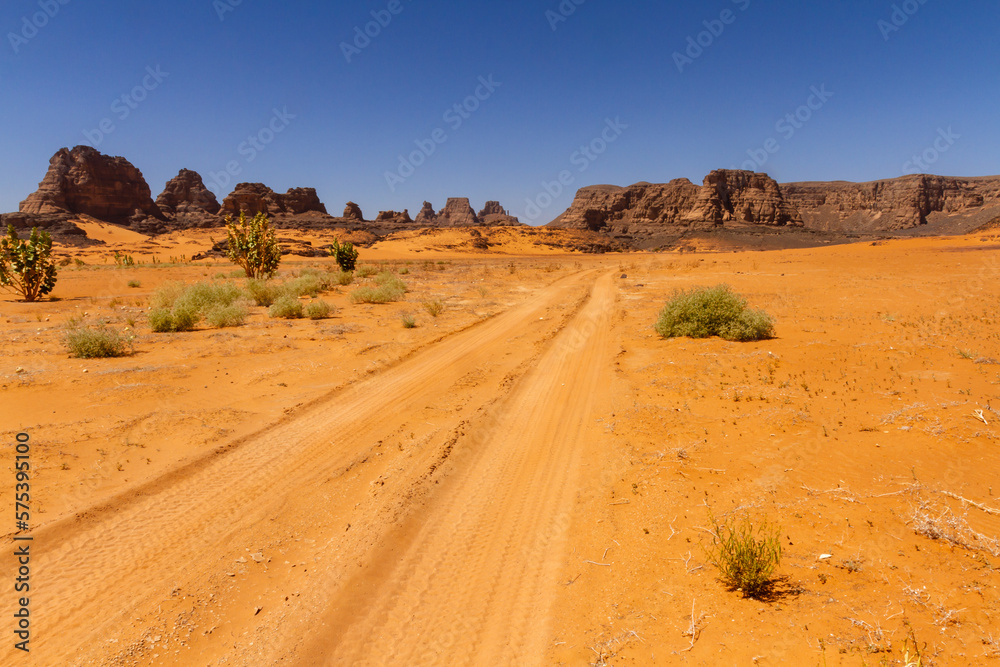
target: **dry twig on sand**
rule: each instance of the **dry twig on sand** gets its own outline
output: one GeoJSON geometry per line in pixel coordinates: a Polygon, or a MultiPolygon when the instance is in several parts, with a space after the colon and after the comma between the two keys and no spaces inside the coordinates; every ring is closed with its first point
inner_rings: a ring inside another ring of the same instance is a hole
{"type": "Polygon", "coordinates": [[[688,647],[681,650],[680,652],[686,652],[692,650],[704,626],[705,615],[703,613],[696,616],[695,611],[695,599],[693,599],[689,628],[681,634],[690,638],[690,643],[688,647]]]}

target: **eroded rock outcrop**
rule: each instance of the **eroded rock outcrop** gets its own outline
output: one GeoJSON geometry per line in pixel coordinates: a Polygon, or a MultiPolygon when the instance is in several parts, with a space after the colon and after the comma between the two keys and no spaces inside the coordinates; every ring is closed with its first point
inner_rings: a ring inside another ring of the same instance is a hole
{"type": "Polygon", "coordinates": [[[468,198],[449,198],[444,208],[437,213],[436,226],[449,227],[475,226],[480,222],[470,204],[468,198]]]}
{"type": "Polygon", "coordinates": [[[182,168],[177,176],[166,183],[164,190],[156,199],[157,205],[166,218],[174,222],[176,226],[190,227],[195,226],[211,226],[217,223],[216,217],[221,207],[215,195],[205,185],[201,177],[197,172],[182,168]]]}
{"type": "Polygon", "coordinates": [[[104,221],[129,226],[151,218],[163,220],[164,216],[152,198],[150,189],[141,172],[124,158],[107,156],[88,146],[77,146],[71,150],[66,148],[60,150],[51,158],[48,170],[37,190],[20,203],[20,212],[31,215],[72,214],[85,214],[104,221]]]}
{"type": "Polygon", "coordinates": [[[407,210],[405,210],[401,213],[389,210],[391,211],[380,211],[375,221],[376,223],[385,224],[410,224],[413,222],[407,210]]]}
{"type": "Polygon", "coordinates": [[[358,204],[354,203],[353,201],[349,201],[346,206],[342,217],[346,220],[357,222],[363,222],[364,220],[362,211],[358,204]]]}
{"type": "Polygon", "coordinates": [[[240,183],[224,200],[221,209],[221,215],[238,216],[241,211],[250,216],[262,213],[272,216],[285,214],[290,215],[301,215],[309,213],[327,214],[325,206],[319,199],[314,188],[292,188],[284,195],[276,193],[262,183],[240,183]]]}
{"type": "Polygon", "coordinates": [[[507,226],[520,224],[517,217],[509,215],[508,211],[501,206],[500,202],[491,200],[486,202],[483,209],[479,212],[477,217],[482,225],[493,226],[507,226]]]}
{"type": "Polygon", "coordinates": [[[437,222],[437,213],[430,202],[424,201],[421,211],[419,211],[415,221],[417,225],[426,227],[435,226],[437,222]]]}

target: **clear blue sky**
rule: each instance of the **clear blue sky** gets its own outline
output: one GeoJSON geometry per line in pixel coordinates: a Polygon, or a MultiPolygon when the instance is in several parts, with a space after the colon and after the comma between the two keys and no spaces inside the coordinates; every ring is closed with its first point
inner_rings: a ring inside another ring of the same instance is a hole
{"type": "Polygon", "coordinates": [[[730,0],[703,2],[563,0],[530,2],[391,0],[320,2],[256,0],[174,0],[170,2],[67,0],[4,0],[0,13],[0,77],[3,136],[0,153],[0,211],[12,211],[38,185],[55,150],[93,141],[102,152],[124,156],[141,169],[156,196],[181,167],[197,170],[209,182],[232,162],[240,172],[232,181],[260,181],[282,193],[290,187],[314,186],[331,212],[339,216],[346,201],[355,200],[370,219],[381,209],[418,211],[425,198],[441,209],[448,196],[468,196],[477,211],[487,199],[497,199],[526,222],[545,223],[568,206],[577,187],[598,183],[662,182],[684,176],[698,183],[711,169],[742,166],[755,155],[776,180],[869,180],[919,172],[955,175],[999,174],[1000,5],[994,1],[896,0],[826,2],[730,0]],[[435,141],[445,138],[412,174],[398,160],[435,141]],[[567,184],[550,204],[542,183],[557,181],[561,172],[567,184]],[[375,11],[386,25],[367,25],[370,43],[355,39],[375,11]],[[924,169],[908,163],[914,155],[932,158],[924,169]],[[103,122],[114,130],[102,137],[94,133],[103,122]],[[386,171],[407,177],[388,185],[386,171]],[[499,87],[483,87],[479,80],[492,77],[499,87]],[[542,204],[532,218],[528,199],[542,204]],[[825,86],[829,99],[810,96],[825,86]],[[342,44],[353,44],[349,63],[342,44]],[[466,101],[462,116],[452,108],[466,101]]]}

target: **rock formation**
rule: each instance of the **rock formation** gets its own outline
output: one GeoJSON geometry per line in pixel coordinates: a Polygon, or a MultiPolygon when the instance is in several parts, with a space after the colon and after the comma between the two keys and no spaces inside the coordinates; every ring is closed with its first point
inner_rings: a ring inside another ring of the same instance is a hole
{"type": "Polygon", "coordinates": [[[694,207],[685,217],[692,221],[709,221],[716,224],[732,222],[781,226],[789,225],[802,226],[802,221],[796,208],[785,200],[778,184],[765,174],[739,170],[716,170],[706,176],[694,207]]]}
{"type": "Polygon", "coordinates": [[[148,217],[163,221],[164,216],[152,198],[150,189],[141,172],[124,158],[107,156],[88,146],[78,146],[71,150],[63,148],[51,158],[49,168],[37,191],[20,203],[20,212],[31,215],[60,214],[85,214],[104,221],[127,226],[144,221],[148,217]]]}
{"type": "Polygon", "coordinates": [[[164,216],[174,222],[174,226],[193,227],[205,227],[217,224],[216,217],[220,209],[220,205],[215,195],[205,186],[201,176],[196,172],[186,169],[181,169],[177,176],[167,182],[164,191],[156,198],[156,203],[164,216]]]}
{"type": "MultiPolygon", "coordinates": [[[[638,183],[628,187],[598,185],[581,188],[568,210],[549,224],[553,227],[607,232],[613,235],[652,234],[671,226],[690,226],[696,223],[689,215],[700,201],[701,189],[683,177],[666,184],[638,183]]],[[[714,222],[702,221],[702,226],[714,226],[714,222]]]]}
{"type": "Polygon", "coordinates": [[[394,211],[380,211],[375,221],[376,223],[385,224],[410,224],[414,221],[410,217],[408,210],[405,210],[401,213],[394,211]]]}
{"type": "Polygon", "coordinates": [[[360,209],[359,205],[351,201],[349,201],[346,206],[342,217],[346,220],[360,222],[364,221],[362,210],[360,209]]]}
{"type": "Polygon", "coordinates": [[[327,211],[313,188],[299,188],[291,189],[284,195],[276,193],[262,183],[241,183],[224,199],[220,214],[236,217],[241,211],[250,216],[262,213],[272,216],[284,214],[291,215],[300,215],[308,213],[318,213],[326,215],[327,211]]]}
{"type": "Polygon", "coordinates": [[[421,211],[418,214],[415,221],[418,226],[430,227],[436,225],[437,219],[437,214],[430,202],[424,201],[421,211]]]}
{"type": "Polygon", "coordinates": [[[982,217],[995,216],[994,208],[1000,206],[1000,178],[955,178],[926,175],[914,175],[900,178],[861,183],[837,182],[804,182],[781,184],[787,200],[798,208],[805,223],[810,228],[828,231],[891,231],[907,229],[927,224],[935,212],[945,217],[956,214],[970,215],[982,211],[982,217]]]}
{"type": "Polygon", "coordinates": [[[518,218],[510,215],[501,205],[498,201],[487,201],[483,208],[477,216],[481,224],[489,226],[507,226],[520,224],[518,218]]]}

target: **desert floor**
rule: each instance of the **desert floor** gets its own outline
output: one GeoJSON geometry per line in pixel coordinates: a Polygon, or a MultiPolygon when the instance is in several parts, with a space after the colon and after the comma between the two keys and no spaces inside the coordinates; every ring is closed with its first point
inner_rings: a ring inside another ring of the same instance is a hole
{"type": "MultiPolygon", "coordinates": [[[[44,665],[961,665],[1000,663],[1000,240],[980,235],[780,251],[589,255],[554,252],[498,230],[494,252],[473,252],[459,232],[399,238],[362,250],[361,262],[400,272],[410,289],[403,303],[352,305],[347,286],[324,295],[338,310],[327,320],[273,320],[258,306],[244,327],[154,335],[144,319],[152,293],[166,281],[240,280],[225,260],[184,261],[222,235],[219,230],[177,233],[154,240],[94,224],[87,232],[107,245],[59,251],[86,263],[64,267],[52,300],[33,305],[0,295],[0,444],[7,481],[0,485],[5,537],[0,566],[0,663],[44,665]],[[651,326],[672,289],[724,282],[776,317],[777,339],[754,343],[658,338],[651,326]],[[706,558],[710,509],[718,517],[747,514],[780,527],[783,549],[779,583],[769,600],[750,600],[724,587],[706,558]],[[21,430],[32,438],[31,654],[22,656],[14,644],[14,441],[21,430]],[[70,358],[61,340],[70,317],[128,327],[138,335],[132,357],[87,360],[70,358]],[[118,268],[107,260],[114,249],[134,253],[141,266],[118,268]],[[445,310],[434,318],[421,305],[436,298],[445,310]]],[[[285,257],[282,275],[331,266],[331,260],[285,257]]]]}

